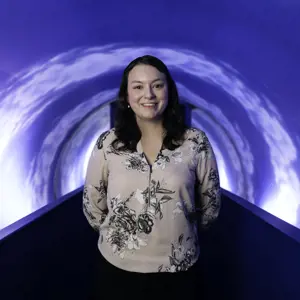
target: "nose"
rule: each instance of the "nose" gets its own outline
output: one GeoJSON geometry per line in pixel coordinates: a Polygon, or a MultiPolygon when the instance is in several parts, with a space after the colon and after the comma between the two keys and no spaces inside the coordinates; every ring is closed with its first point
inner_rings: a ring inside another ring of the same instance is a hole
{"type": "Polygon", "coordinates": [[[150,87],[146,87],[144,90],[144,97],[147,99],[151,99],[155,97],[155,95],[151,86],[150,87]]]}

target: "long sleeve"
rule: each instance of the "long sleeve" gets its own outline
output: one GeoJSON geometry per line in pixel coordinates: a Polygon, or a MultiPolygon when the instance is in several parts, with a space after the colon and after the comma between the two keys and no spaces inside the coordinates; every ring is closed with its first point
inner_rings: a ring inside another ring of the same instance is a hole
{"type": "Polygon", "coordinates": [[[104,221],[106,217],[107,213],[107,176],[108,178],[107,162],[103,148],[103,141],[105,138],[106,132],[99,137],[99,138],[95,147],[93,148],[91,156],[89,160],[84,188],[83,195],[83,212],[89,223],[95,230],[99,231],[101,225],[104,221]]]}
{"type": "Polygon", "coordinates": [[[205,228],[209,227],[218,216],[220,211],[221,201],[220,185],[218,168],[216,158],[210,143],[207,137],[203,131],[199,138],[198,145],[198,152],[199,156],[198,158],[197,177],[198,183],[197,187],[199,200],[198,204],[201,214],[201,226],[205,228]]]}

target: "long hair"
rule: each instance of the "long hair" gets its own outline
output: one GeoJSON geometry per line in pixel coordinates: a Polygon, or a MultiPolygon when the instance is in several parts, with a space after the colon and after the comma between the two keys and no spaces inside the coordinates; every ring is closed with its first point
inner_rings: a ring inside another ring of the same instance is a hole
{"type": "Polygon", "coordinates": [[[153,56],[145,55],[146,56],[139,57],[133,60],[124,70],[119,90],[115,114],[115,134],[117,138],[112,144],[113,148],[116,150],[134,152],[136,149],[137,144],[141,137],[141,132],[137,124],[135,114],[128,106],[128,96],[127,92],[128,84],[128,76],[131,70],[136,66],[141,64],[153,66],[160,72],[165,74],[168,88],[168,103],[162,117],[163,119],[163,126],[166,132],[166,133],[163,143],[163,147],[173,151],[182,144],[185,131],[187,127],[185,121],[185,116],[180,106],[178,93],[176,85],[166,65],[159,59],[153,56]]]}

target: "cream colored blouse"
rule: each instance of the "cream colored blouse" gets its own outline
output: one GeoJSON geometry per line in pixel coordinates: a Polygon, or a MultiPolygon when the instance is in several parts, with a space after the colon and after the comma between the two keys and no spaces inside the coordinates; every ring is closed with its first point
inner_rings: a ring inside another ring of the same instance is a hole
{"type": "Polygon", "coordinates": [[[207,137],[204,132],[197,129],[190,129],[186,131],[184,143],[173,151],[162,148],[153,165],[149,165],[139,141],[136,153],[115,151],[111,145],[116,138],[113,128],[100,136],[94,148],[88,165],[83,197],[83,211],[90,225],[99,232],[98,248],[106,260],[115,266],[124,270],[143,273],[152,272],[175,272],[188,270],[197,260],[199,255],[199,249],[196,223],[190,220],[189,215],[194,212],[196,207],[201,208],[203,226],[207,226],[218,217],[220,206],[220,187],[218,170],[214,153],[207,137]]]}

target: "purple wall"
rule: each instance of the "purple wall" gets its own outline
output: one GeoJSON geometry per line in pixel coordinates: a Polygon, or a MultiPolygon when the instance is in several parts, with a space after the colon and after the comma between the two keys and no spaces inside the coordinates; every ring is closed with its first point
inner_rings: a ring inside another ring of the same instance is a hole
{"type": "Polygon", "coordinates": [[[0,6],[0,205],[0,229],[10,224],[82,185],[88,156],[95,140],[100,133],[109,127],[110,113],[107,103],[114,100],[120,80],[121,71],[129,61],[139,55],[147,53],[156,55],[165,61],[177,82],[181,97],[195,106],[192,124],[206,131],[214,146],[220,169],[222,187],[261,207],[299,228],[300,176],[298,153],[300,149],[299,96],[298,72],[300,65],[300,4],[296,1],[191,1],[187,3],[180,1],[107,1],[43,1],[29,0],[24,2],[1,1],[0,6]]]}

